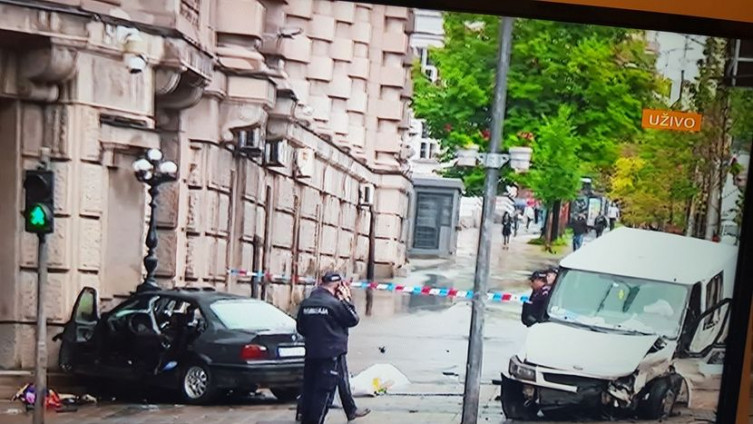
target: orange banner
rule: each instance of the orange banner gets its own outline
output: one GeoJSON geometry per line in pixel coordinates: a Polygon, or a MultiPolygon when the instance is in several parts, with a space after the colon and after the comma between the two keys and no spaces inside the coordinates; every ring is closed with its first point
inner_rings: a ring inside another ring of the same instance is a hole
{"type": "Polygon", "coordinates": [[[558,3],[640,11],[715,19],[746,23],[753,23],[753,2],[749,0],[718,0],[714,1],[706,0],[580,0],[544,0],[558,3]]]}
{"type": "Polygon", "coordinates": [[[702,119],[702,115],[695,113],[660,110],[656,110],[644,109],[642,119],[642,128],[652,129],[691,132],[697,132],[701,130],[702,119]]]}

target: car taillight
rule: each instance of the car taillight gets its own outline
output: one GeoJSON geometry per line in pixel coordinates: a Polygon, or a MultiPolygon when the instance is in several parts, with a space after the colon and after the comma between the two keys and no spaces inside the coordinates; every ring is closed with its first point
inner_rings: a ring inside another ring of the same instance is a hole
{"type": "Polygon", "coordinates": [[[267,357],[267,351],[266,347],[258,345],[250,344],[245,346],[241,349],[241,353],[240,355],[242,360],[254,360],[263,359],[267,357]]]}

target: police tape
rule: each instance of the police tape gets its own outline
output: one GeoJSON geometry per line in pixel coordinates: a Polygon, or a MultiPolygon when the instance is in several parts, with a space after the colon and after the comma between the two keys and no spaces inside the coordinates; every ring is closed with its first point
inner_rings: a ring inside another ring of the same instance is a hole
{"type": "MultiPolygon", "coordinates": [[[[377,290],[415,295],[432,296],[471,300],[474,295],[474,291],[464,290],[460,290],[453,288],[440,288],[428,286],[420,286],[402,285],[391,283],[384,283],[354,282],[349,285],[353,288],[359,288],[377,290]]],[[[529,296],[525,295],[519,295],[507,292],[491,292],[486,294],[488,300],[494,302],[507,302],[524,303],[528,301],[529,296]]]]}
{"type": "Polygon", "coordinates": [[[295,279],[298,284],[305,284],[312,285],[316,282],[316,278],[312,277],[299,277],[295,278],[292,276],[287,275],[266,273],[262,271],[252,271],[241,269],[228,269],[227,274],[233,276],[263,278],[271,282],[289,282],[295,279]]]}
{"type": "MultiPolygon", "coordinates": [[[[460,290],[453,288],[442,288],[427,286],[402,285],[393,283],[382,283],[363,281],[350,283],[350,288],[368,289],[415,295],[444,297],[448,298],[472,300],[475,292],[468,290],[460,290]]],[[[256,272],[239,269],[229,269],[227,274],[237,276],[249,276],[253,277],[264,278],[271,282],[289,282],[295,279],[291,276],[278,274],[265,273],[261,271],[256,272]]],[[[528,302],[529,296],[525,295],[519,295],[507,292],[491,292],[487,294],[487,301],[504,303],[506,302],[523,303],[528,302]]],[[[298,284],[312,285],[316,283],[315,277],[297,277],[298,284]]]]}

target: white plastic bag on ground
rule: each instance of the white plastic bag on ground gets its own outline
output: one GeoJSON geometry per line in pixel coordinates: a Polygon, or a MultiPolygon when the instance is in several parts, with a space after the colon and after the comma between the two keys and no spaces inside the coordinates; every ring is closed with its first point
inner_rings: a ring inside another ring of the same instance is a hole
{"type": "Polygon", "coordinates": [[[392,390],[397,390],[402,389],[410,385],[408,378],[394,366],[387,364],[375,364],[351,379],[351,389],[354,397],[372,396],[392,390]]]}

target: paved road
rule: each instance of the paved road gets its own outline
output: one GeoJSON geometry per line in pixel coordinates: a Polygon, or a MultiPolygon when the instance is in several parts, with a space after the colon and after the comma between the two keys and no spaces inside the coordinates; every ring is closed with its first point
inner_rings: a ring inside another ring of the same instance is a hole
{"type": "MultiPolygon", "coordinates": [[[[391,363],[406,374],[413,384],[402,392],[379,397],[357,399],[360,405],[374,410],[373,414],[362,420],[362,424],[404,423],[409,424],[447,424],[460,422],[462,386],[470,308],[467,303],[458,303],[449,307],[438,305],[429,310],[414,308],[408,313],[365,317],[352,336],[350,358],[351,372],[357,372],[376,363],[391,363]]],[[[52,413],[48,422],[63,424],[93,424],[97,423],[134,424],[148,423],[153,424],[171,423],[192,424],[258,423],[277,424],[292,423],[293,412],[291,404],[279,404],[268,395],[263,395],[240,403],[201,407],[178,406],[170,404],[154,405],[119,403],[85,407],[74,413],[58,414],[52,413]]],[[[498,388],[488,384],[506,364],[507,358],[520,348],[527,329],[519,324],[514,306],[490,306],[485,335],[485,349],[480,423],[505,423],[497,396],[498,388]]],[[[20,414],[17,404],[0,404],[0,424],[28,424],[31,416],[20,414]]],[[[673,423],[692,423],[709,422],[710,412],[701,411],[691,415],[687,413],[666,421],[673,423]]],[[[334,410],[328,420],[329,424],[346,423],[341,410],[334,410]]],[[[393,299],[379,298],[376,303],[394,302],[394,294],[393,299]]]]}

